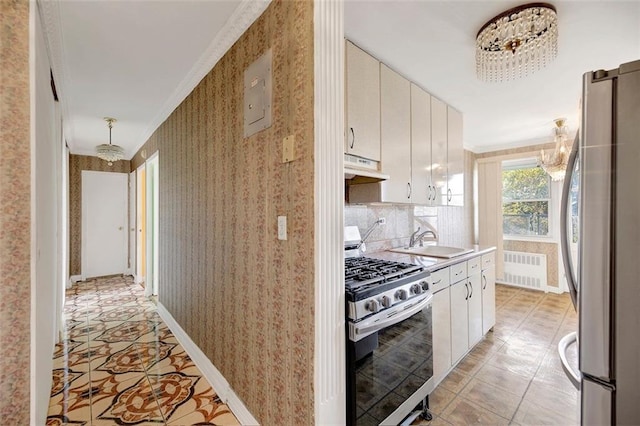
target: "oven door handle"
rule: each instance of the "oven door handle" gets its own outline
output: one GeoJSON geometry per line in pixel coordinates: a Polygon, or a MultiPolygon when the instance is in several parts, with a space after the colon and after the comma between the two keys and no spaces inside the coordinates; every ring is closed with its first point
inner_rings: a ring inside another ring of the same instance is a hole
{"type": "Polygon", "coordinates": [[[355,335],[367,335],[396,324],[412,316],[424,308],[432,303],[433,295],[429,293],[423,300],[398,312],[393,315],[381,320],[369,321],[365,320],[355,326],[355,335]]]}

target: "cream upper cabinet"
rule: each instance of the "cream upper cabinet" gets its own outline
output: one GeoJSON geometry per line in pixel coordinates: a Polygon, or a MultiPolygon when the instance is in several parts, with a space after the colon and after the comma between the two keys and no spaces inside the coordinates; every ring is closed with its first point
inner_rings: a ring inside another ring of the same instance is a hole
{"type": "Polygon", "coordinates": [[[410,82],[383,64],[380,64],[381,126],[381,167],[383,172],[391,177],[381,183],[381,196],[383,202],[410,203],[413,190],[411,182],[411,115],[410,82]]]}
{"type": "Polygon", "coordinates": [[[354,155],[376,161],[380,161],[381,149],[380,140],[380,64],[377,59],[369,55],[347,40],[346,45],[346,122],[345,153],[354,155]]]}
{"type": "Polygon", "coordinates": [[[442,101],[432,96],[431,103],[431,183],[434,188],[433,200],[436,205],[447,205],[447,134],[448,130],[447,119],[447,105],[442,101]]]}
{"type": "Polygon", "coordinates": [[[447,106],[447,150],[448,154],[447,159],[447,198],[446,196],[447,205],[454,206],[463,206],[464,202],[464,162],[463,139],[463,121],[462,114],[451,106],[447,106]]]}
{"type": "Polygon", "coordinates": [[[431,183],[431,96],[425,91],[415,84],[411,83],[411,182],[412,188],[411,203],[427,205],[431,204],[434,194],[431,183]]]}

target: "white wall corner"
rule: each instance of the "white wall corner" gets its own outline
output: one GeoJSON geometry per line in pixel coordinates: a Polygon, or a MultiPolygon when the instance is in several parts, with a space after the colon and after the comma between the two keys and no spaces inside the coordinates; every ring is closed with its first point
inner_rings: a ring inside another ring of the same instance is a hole
{"type": "Polygon", "coordinates": [[[344,287],[344,261],[342,252],[344,219],[344,187],[343,164],[344,128],[344,9],[343,0],[314,2],[314,124],[315,180],[314,184],[315,202],[315,245],[314,250],[315,266],[315,326],[314,369],[314,419],[316,424],[329,425],[340,425],[346,422],[345,322],[344,307],[345,302],[344,287]]]}
{"type": "Polygon", "coordinates": [[[223,402],[226,403],[242,425],[255,425],[259,424],[242,401],[235,393],[228,382],[222,374],[182,328],[180,326],[165,307],[159,301],[157,304],[157,312],[169,328],[206,379],[223,402]]]}

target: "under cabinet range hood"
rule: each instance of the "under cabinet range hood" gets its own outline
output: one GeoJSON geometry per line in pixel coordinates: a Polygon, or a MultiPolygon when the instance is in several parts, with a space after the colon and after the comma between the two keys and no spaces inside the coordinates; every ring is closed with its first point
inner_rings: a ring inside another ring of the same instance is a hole
{"type": "Polygon", "coordinates": [[[372,183],[389,179],[389,175],[379,172],[379,162],[347,154],[344,154],[344,176],[345,180],[349,180],[349,184],[372,183]]]}

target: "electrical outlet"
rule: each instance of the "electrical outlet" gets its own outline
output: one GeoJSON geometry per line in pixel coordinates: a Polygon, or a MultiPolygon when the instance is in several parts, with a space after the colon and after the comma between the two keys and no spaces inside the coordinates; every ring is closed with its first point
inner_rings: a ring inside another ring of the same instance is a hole
{"type": "Polygon", "coordinates": [[[385,225],[386,223],[386,218],[382,217],[378,219],[379,224],[381,225],[385,225]]]}

